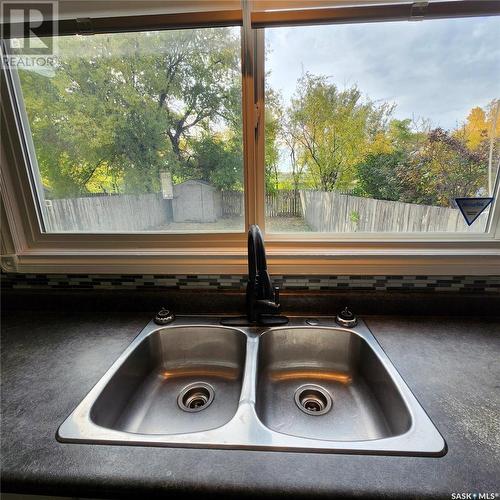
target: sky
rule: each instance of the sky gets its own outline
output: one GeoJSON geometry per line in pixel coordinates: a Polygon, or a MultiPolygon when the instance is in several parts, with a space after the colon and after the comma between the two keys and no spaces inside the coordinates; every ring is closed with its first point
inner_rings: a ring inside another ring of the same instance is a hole
{"type": "Polygon", "coordinates": [[[342,25],[280,28],[266,29],[268,83],[272,88],[281,90],[286,102],[295,91],[297,79],[306,71],[331,77],[331,81],[342,89],[356,84],[363,94],[374,101],[396,103],[394,117],[399,118],[430,119],[432,126],[450,129],[464,122],[470,110],[476,106],[484,107],[494,98],[500,98],[500,17],[342,25]]]}

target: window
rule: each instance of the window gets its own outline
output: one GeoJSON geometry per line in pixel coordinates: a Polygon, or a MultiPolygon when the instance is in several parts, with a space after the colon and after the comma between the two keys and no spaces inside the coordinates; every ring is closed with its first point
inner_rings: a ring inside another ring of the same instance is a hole
{"type": "Polygon", "coordinates": [[[467,226],[454,198],[493,196],[500,158],[500,21],[493,16],[469,19],[432,20],[428,22],[402,22],[271,28],[266,30],[267,53],[266,66],[266,227],[273,232],[390,233],[420,232],[485,233],[492,206],[487,208],[471,226],[467,226]]]}
{"type": "Polygon", "coordinates": [[[59,37],[57,62],[48,71],[39,67],[18,70],[22,97],[34,145],[37,168],[38,190],[46,232],[114,232],[151,231],[155,232],[242,231],[244,224],[241,94],[240,29],[224,27],[180,30],[59,37]]]}
{"type": "MultiPolygon", "coordinates": [[[[498,272],[500,229],[499,179],[500,143],[500,39],[500,4],[486,1],[431,1],[426,5],[395,1],[339,2],[320,0],[217,2],[219,11],[206,11],[208,2],[192,0],[193,13],[178,13],[180,2],[154,4],[154,12],[120,12],[115,3],[101,2],[95,19],[69,12],[58,25],[58,55],[50,66],[2,65],[2,165],[3,269],[27,272],[230,274],[246,272],[246,229],[255,222],[264,229],[272,273],[317,274],[446,274],[498,272]],[[469,228],[453,203],[456,197],[493,197],[494,201],[469,228]]],[[[22,54],[23,42],[12,43],[8,36],[2,43],[3,56],[22,54]]]]}

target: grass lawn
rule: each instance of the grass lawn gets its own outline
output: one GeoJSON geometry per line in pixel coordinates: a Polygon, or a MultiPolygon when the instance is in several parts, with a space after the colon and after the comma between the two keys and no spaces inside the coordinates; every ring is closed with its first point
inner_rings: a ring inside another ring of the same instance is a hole
{"type": "MultiPolygon", "coordinates": [[[[243,217],[230,217],[226,218],[222,218],[212,223],[184,222],[173,222],[157,228],[158,231],[171,232],[242,232],[244,229],[244,221],[243,217]]],[[[309,232],[312,230],[301,217],[271,217],[266,219],[266,232],[309,232]]]]}

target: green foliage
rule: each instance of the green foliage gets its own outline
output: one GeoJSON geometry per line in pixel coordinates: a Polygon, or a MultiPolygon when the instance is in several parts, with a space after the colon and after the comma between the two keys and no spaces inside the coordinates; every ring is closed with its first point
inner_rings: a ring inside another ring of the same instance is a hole
{"type": "Polygon", "coordinates": [[[224,141],[209,135],[204,135],[202,139],[197,141],[193,145],[193,151],[196,160],[194,169],[190,173],[190,177],[205,180],[221,190],[242,189],[243,183],[243,179],[241,166],[243,161],[242,156],[241,149],[236,141],[224,141]]]}
{"type": "Polygon", "coordinates": [[[488,156],[492,151],[497,158],[500,141],[493,132],[497,100],[492,101],[487,113],[478,108],[472,109],[465,127],[449,132],[440,129],[430,130],[424,120],[417,124],[409,119],[390,119],[394,107],[386,103],[377,105],[364,98],[356,86],[341,91],[324,76],[314,76],[307,73],[298,82],[291,104],[278,123],[281,127],[279,133],[269,124],[270,137],[277,138],[290,154],[289,173],[280,175],[270,162],[266,165],[267,183],[269,192],[281,185],[298,189],[299,185],[325,191],[350,189],[357,195],[372,198],[432,205],[453,206],[455,197],[484,195],[487,191],[488,156]]]}
{"type": "MultiPolygon", "coordinates": [[[[213,174],[220,184],[228,185],[231,180],[222,180],[230,170],[221,160],[220,131],[224,129],[225,150],[232,151],[234,161],[240,161],[231,168],[241,171],[241,76],[239,59],[240,47],[237,32],[227,28],[219,28],[76,37],[65,37],[60,40],[60,61],[52,78],[25,71],[21,72],[22,86],[42,178],[55,197],[73,196],[93,190],[109,190],[138,193],[159,191],[159,170],[170,169],[179,180],[196,177],[199,170],[210,164],[214,168],[222,167],[224,172],[213,174]],[[196,143],[202,137],[204,148],[219,156],[203,160],[203,166],[195,162],[202,157],[193,153],[196,143]],[[214,137],[214,147],[207,149],[207,137],[214,137]]],[[[237,175],[232,175],[233,185],[242,184],[237,175]]]]}
{"type": "MultiPolygon", "coordinates": [[[[159,192],[159,171],[170,170],[175,182],[200,178],[223,190],[243,190],[242,125],[240,47],[237,31],[227,28],[218,28],[60,38],[60,61],[52,77],[29,71],[20,71],[23,94],[43,182],[53,197],[74,197],[90,192],[119,192],[136,193],[159,192]]],[[[500,104],[494,99],[485,109],[473,107],[462,126],[450,131],[432,130],[424,123],[418,126],[410,119],[391,119],[395,107],[387,103],[374,103],[356,85],[341,90],[327,76],[306,74],[297,81],[297,87],[288,108],[276,90],[266,87],[265,134],[264,152],[266,189],[270,194],[283,189],[353,190],[358,195],[379,199],[451,206],[455,197],[483,194],[497,167],[500,148],[500,104]]]]}
{"type": "Polygon", "coordinates": [[[402,122],[398,122],[389,128],[392,152],[387,153],[370,153],[357,166],[358,183],[356,193],[362,196],[379,199],[431,205],[454,206],[454,197],[479,195],[486,184],[486,157],[478,152],[469,151],[464,141],[452,136],[442,129],[436,129],[424,134],[411,133],[407,128],[401,129],[402,122]],[[394,136],[394,126],[398,130],[394,136]]]}
{"type": "Polygon", "coordinates": [[[357,225],[358,224],[360,220],[360,216],[359,212],[355,211],[351,211],[349,215],[349,220],[355,225],[357,225]]]}
{"type": "Polygon", "coordinates": [[[356,194],[367,197],[385,200],[397,201],[401,199],[402,191],[401,181],[399,178],[399,173],[406,158],[403,152],[399,151],[388,153],[368,154],[357,166],[358,183],[356,187],[356,194]]]}
{"type": "Polygon", "coordinates": [[[278,135],[282,126],[282,106],[279,94],[269,88],[266,91],[265,129],[265,170],[266,192],[271,193],[275,193],[280,187],[279,171],[280,153],[279,148],[278,135]]]}
{"type": "Polygon", "coordinates": [[[362,158],[367,146],[376,138],[377,134],[384,126],[387,119],[392,111],[392,107],[386,104],[378,106],[370,101],[363,101],[361,93],[356,86],[341,91],[325,76],[314,76],[307,73],[298,80],[297,89],[288,112],[290,117],[290,127],[295,137],[298,148],[298,161],[306,165],[315,182],[317,188],[327,191],[335,189],[350,188],[354,175],[354,167],[362,158]]]}
{"type": "Polygon", "coordinates": [[[482,195],[481,191],[487,184],[487,162],[485,157],[478,153],[469,150],[464,142],[450,135],[450,133],[439,128],[431,131],[420,148],[405,165],[405,169],[401,176],[404,186],[403,199],[407,201],[431,205],[454,206],[454,197],[468,197],[482,195]]]}
{"type": "Polygon", "coordinates": [[[117,167],[121,166],[124,182],[127,190],[142,193],[159,191],[159,170],[167,168],[167,157],[172,155],[171,148],[167,148],[166,141],[162,136],[164,129],[162,121],[156,116],[161,112],[157,109],[143,108],[133,108],[117,123],[113,132],[114,154],[118,158],[117,167]]]}

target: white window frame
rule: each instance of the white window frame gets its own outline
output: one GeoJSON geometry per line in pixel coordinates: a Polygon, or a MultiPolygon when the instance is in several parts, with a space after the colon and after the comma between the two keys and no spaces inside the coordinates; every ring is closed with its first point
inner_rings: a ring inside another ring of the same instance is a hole
{"type": "MultiPolygon", "coordinates": [[[[242,23],[242,81],[245,199],[245,231],[229,233],[180,234],[150,233],[96,234],[43,232],[32,180],[34,155],[27,122],[13,95],[15,79],[2,69],[1,140],[2,270],[9,272],[39,273],[242,274],[247,272],[246,251],[246,228],[255,222],[265,229],[264,154],[264,37],[262,28],[252,28],[252,14],[249,1],[243,0],[242,23]]],[[[423,274],[446,275],[481,275],[500,274],[500,181],[497,177],[494,201],[486,233],[351,233],[323,234],[319,233],[267,234],[266,239],[269,266],[272,274],[335,274],[416,275],[423,274]]],[[[273,24],[335,22],[340,10],[328,8],[328,12],[316,12],[313,21],[311,11],[284,12],[281,17],[274,12],[270,13],[273,24]]],[[[262,25],[266,15],[260,14],[256,17],[262,25]]],[[[338,22],[348,22],[340,16],[338,22]]]]}

